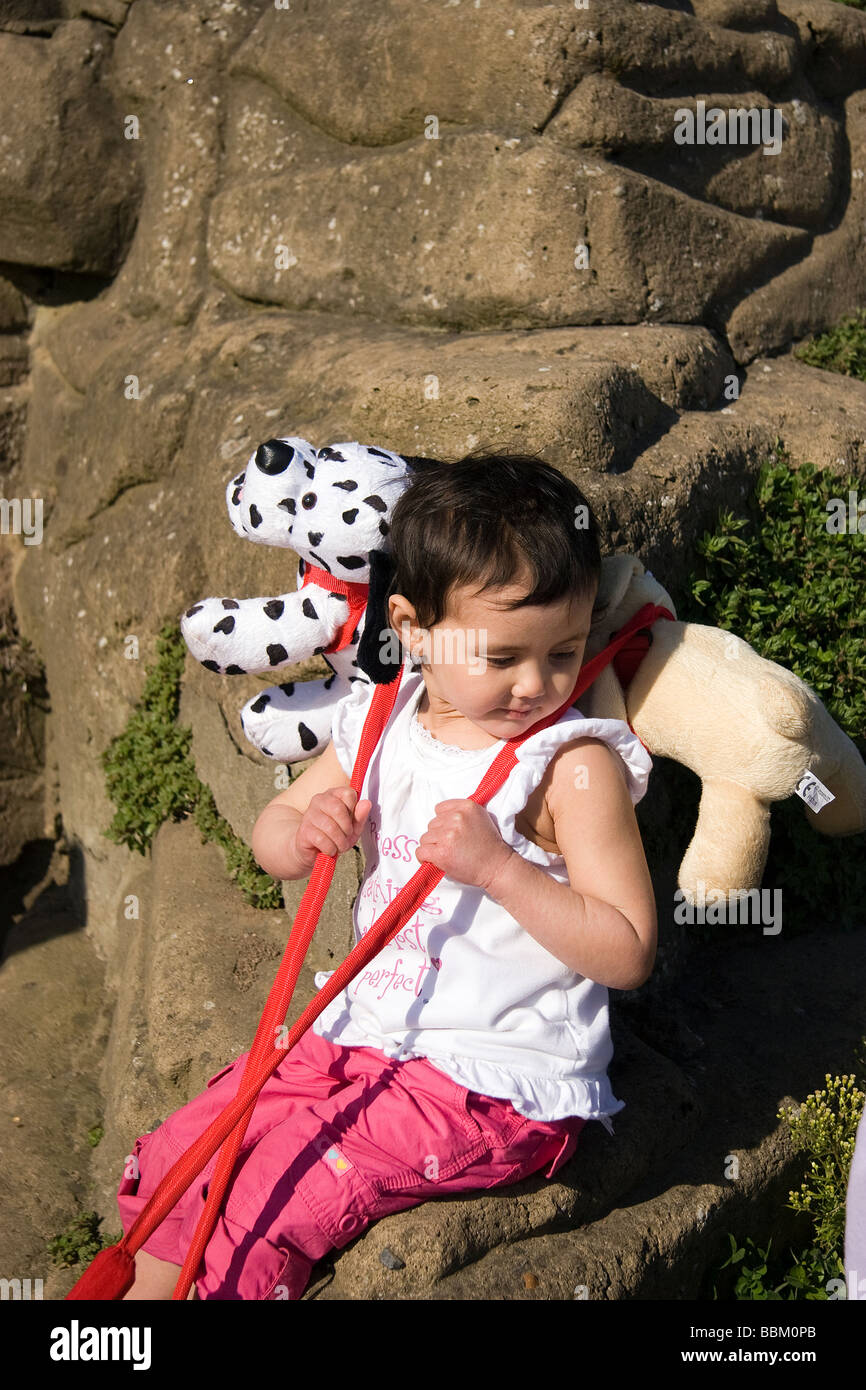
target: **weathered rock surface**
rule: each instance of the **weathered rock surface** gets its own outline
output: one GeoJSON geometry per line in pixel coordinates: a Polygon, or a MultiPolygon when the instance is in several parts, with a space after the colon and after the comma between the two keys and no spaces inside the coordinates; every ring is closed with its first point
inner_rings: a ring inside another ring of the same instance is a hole
{"type": "Polygon", "coordinates": [[[0,181],[3,209],[0,219],[0,261],[111,275],[119,267],[131,239],[139,190],[139,173],[135,141],[124,139],[122,117],[101,74],[111,54],[111,40],[100,24],[82,20],[59,25],[48,40],[0,32],[0,127],[4,132],[0,147],[0,181]]]}
{"type": "Polygon", "coordinates": [[[62,856],[56,854],[42,882],[23,894],[22,914],[4,922],[0,992],[3,1026],[4,1109],[0,1129],[0,1202],[4,1214],[0,1236],[0,1265],[6,1278],[42,1279],[45,1299],[63,1297],[71,1283],[49,1260],[45,1243],[67,1227],[76,1212],[91,1208],[91,1146],[87,1136],[101,1120],[104,1108],[100,1079],[111,1013],[111,996],[104,988],[104,969],[64,888],[68,870],[62,856]]]}
{"type": "Polygon", "coordinates": [[[831,227],[816,236],[809,257],[789,267],[741,301],[733,311],[726,327],[730,346],[738,360],[747,361],[758,351],[773,351],[792,340],[806,337],[815,325],[832,325],[861,303],[866,253],[866,91],[852,93],[846,100],[848,143],[849,187],[838,216],[831,227]]]}

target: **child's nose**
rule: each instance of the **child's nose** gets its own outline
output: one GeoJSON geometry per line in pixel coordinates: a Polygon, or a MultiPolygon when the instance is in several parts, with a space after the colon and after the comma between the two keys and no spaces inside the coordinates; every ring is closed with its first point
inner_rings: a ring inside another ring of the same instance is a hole
{"type": "Polygon", "coordinates": [[[545,682],[543,674],[536,664],[523,670],[519,673],[515,683],[512,688],[512,693],[515,699],[535,700],[541,697],[545,690],[545,682]]]}

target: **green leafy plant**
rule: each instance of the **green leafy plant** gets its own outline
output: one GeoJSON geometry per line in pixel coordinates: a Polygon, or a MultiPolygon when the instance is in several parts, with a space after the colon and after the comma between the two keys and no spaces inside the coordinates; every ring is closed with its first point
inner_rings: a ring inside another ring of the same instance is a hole
{"type": "Polygon", "coordinates": [[[54,1263],[63,1269],[80,1264],[87,1266],[101,1250],[122,1240],[122,1231],[112,1235],[104,1235],[98,1230],[102,1220],[95,1211],[84,1211],[77,1216],[64,1231],[51,1239],[47,1245],[47,1250],[54,1263]]]}
{"type": "Polygon", "coordinates": [[[210,789],[198,779],[191,754],[191,728],[177,725],[186,648],[177,623],[165,623],[158,634],[156,663],[147,670],[142,694],[122,733],[113,739],[101,755],[107,793],[117,809],[105,837],[144,855],[164,820],[177,821],[192,813],[204,841],[213,840],[225,853],[227,871],[251,906],[266,909],[282,907],[281,884],[259,868],[250,850],[218,812],[210,789]]]}
{"type": "MultiPolygon", "coordinates": [[[[772,1237],[768,1239],[767,1246],[763,1249],[749,1236],[745,1237],[745,1246],[739,1246],[733,1234],[729,1232],[728,1237],[731,1243],[731,1253],[720,1269],[740,1265],[739,1273],[733,1288],[732,1298],[737,1301],[780,1301],[803,1300],[824,1301],[828,1300],[827,1285],[830,1280],[839,1276],[842,1264],[834,1259],[828,1260],[816,1246],[809,1246],[799,1257],[789,1249],[789,1258],[795,1262],[786,1268],[787,1260],[780,1256],[771,1264],[772,1237]]],[[[718,1297],[716,1289],[713,1297],[718,1297]]]]}
{"type": "Polygon", "coordinates": [[[799,1190],[790,1192],[788,1205],[794,1210],[808,1213],[814,1224],[816,1245],[825,1253],[838,1251],[844,1239],[846,1190],[857,1130],[866,1097],[856,1085],[853,1073],[832,1078],[828,1072],[825,1076],[826,1088],[810,1094],[801,1108],[785,1107],[777,1113],[789,1122],[795,1149],[811,1155],[808,1173],[799,1190]]]}
{"type": "MultiPolygon", "coordinates": [[[[763,1281],[767,1273],[767,1262],[771,1241],[763,1251],[750,1237],[746,1237],[746,1246],[739,1247],[733,1234],[729,1232],[728,1237],[731,1243],[731,1253],[721,1268],[739,1264],[741,1267],[734,1291],[734,1298],[739,1299],[768,1297],[763,1281]]],[[[773,1290],[774,1295],[779,1291],[773,1290]]]]}
{"type": "Polygon", "coordinates": [[[92,1147],[96,1147],[104,1136],[104,1128],[102,1124],[98,1124],[90,1129],[87,1136],[88,1142],[92,1147]]]}
{"type": "MultiPolygon", "coordinates": [[[[866,310],[862,309],[844,318],[832,329],[795,349],[794,356],[806,364],[866,380],[866,310]]],[[[864,9],[864,0],[859,0],[855,7],[864,9]]],[[[842,0],[843,3],[853,4],[855,0],[842,0]]]]}
{"type": "Polygon", "coordinates": [[[777,446],[775,454],[758,473],[751,502],[760,514],[755,520],[722,510],[715,533],[705,533],[697,548],[704,565],[692,578],[688,590],[698,613],[692,621],[707,621],[708,612],[714,625],[738,634],[767,659],[789,667],[816,692],[838,723],[855,739],[866,725],[866,635],[861,618],[866,595],[866,533],[835,534],[827,530],[828,503],[864,486],[864,479],[840,477],[806,462],[793,469],[788,455],[777,446]]]}
{"type": "MultiPolygon", "coordinates": [[[[715,626],[737,634],[762,656],[794,672],[812,688],[862,755],[866,756],[866,641],[862,617],[866,602],[866,535],[858,532],[833,533],[827,530],[828,502],[864,485],[858,477],[840,477],[806,462],[796,469],[779,444],[763,466],[738,515],[726,508],[720,512],[715,529],[700,538],[694,570],[674,597],[680,619],[715,626]]],[[[783,890],[785,931],[809,930],[832,914],[841,926],[858,921],[866,885],[864,836],[846,837],[843,846],[845,872],[840,872],[839,840],[818,835],[805,818],[799,797],[771,804],[772,834],[763,883],[783,890]]],[[[695,928],[717,938],[719,926],[695,928]]]]}
{"type": "MultiPolygon", "coordinates": [[[[788,1123],[795,1151],[806,1154],[809,1166],[799,1189],[790,1191],[786,1206],[811,1218],[812,1242],[798,1255],[789,1249],[787,1258],[780,1255],[770,1262],[771,1237],[763,1250],[749,1235],[741,1247],[730,1231],[731,1253],[719,1269],[740,1266],[731,1296],[736,1300],[829,1300],[831,1288],[845,1286],[844,1251],[847,1187],[857,1132],[866,1097],[851,1074],[834,1077],[826,1073],[826,1087],[809,1094],[801,1107],[782,1106],[777,1115],[788,1123]]],[[[714,1284],[713,1297],[720,1297],[714,1284]]]]}

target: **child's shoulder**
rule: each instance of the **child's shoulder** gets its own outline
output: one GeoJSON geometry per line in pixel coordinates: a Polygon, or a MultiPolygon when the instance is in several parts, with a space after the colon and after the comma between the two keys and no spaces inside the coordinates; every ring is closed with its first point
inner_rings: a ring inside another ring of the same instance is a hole
{"type": "Polygon", "coordinates": [[[581,735],[561,745],[551,758],[540,781],[516,820],[517,828],[529,839],[547,851],[562,852],[556,840],[555,820],[568,800],[574,801],[573,792],[576,787],[591,788],[601,796],[609,796],[610,779],[620,777],[625,785],[627,781],[623,761],[604,739],[589,735],[581,735]]]}
{"type": "Polygon", "coordinates": [[[622,760],[615,748],[611,746],[611,741],[597,733],[582,733],[562,743],[555,751],[548,766],[548,773],[551,768],[575,761],[578,755],[589,749],[599,750],[594,756],[602,761],[609,757],[617,766],[622,766],[622,760]]]}
{"type": "Polygon", "coordinates": [[[580,735],[562,744],[552,756],[539,785],[550,811],[560,798],[577,787],[596,790],[603,795],[612,778],[618,778],[627,786],[626,770],[622,758],[608,741],[596,735],[580,735]]]}

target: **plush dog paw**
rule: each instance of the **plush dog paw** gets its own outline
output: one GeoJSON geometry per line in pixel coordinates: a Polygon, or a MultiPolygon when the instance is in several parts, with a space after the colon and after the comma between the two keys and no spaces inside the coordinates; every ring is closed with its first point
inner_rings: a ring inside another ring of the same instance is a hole
{"type": "Polygon", "coordinates": [[[347,691],[347,683],[334,673],[324,680],[289,682],[266,688],[245,704],[239,714],[247,740],[268,757],[289,764],[315,757],[324,750],[330,740],[334,705],[347,691]]]}
{"type": "Polygon", "coordinates": [[[347,600],[341,595],[323,595],[318,604],[309,589],[269,598],[236,599],[208,597],[190,606],[180,618],[181,632],[192,655],[205,667],[220,674],[232,675],[264,671],[302,660],[323,649],[332,642],[347,612],[347,600]]]}

